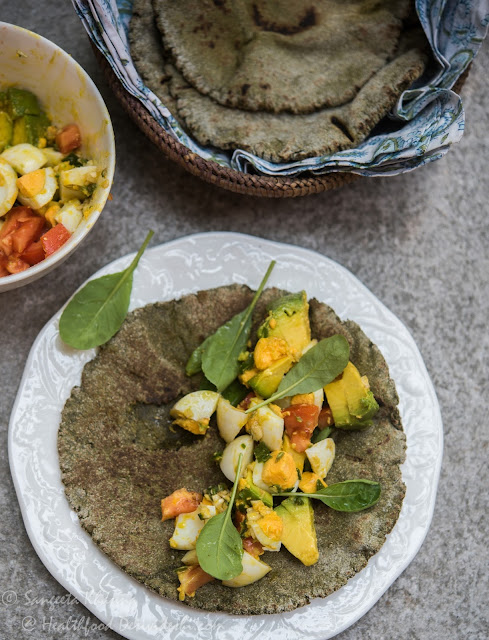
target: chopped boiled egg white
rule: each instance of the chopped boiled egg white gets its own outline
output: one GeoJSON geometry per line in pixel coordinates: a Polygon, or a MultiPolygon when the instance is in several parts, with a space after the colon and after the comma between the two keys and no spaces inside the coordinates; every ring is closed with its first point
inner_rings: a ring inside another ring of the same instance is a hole
{"type": "Polygon", "coordinates": [[[71,200],[64,205],[55,215],[56,222],[63,224],[66,229],[71,233],[73,233],[83,219],[81,204],[78,200],[71,200]]]}
{"type": "Polygon", "coordinates": [[[70,186],[86,186],[97,181],[98,173],[98,167],[89,164],[84,166],[71,169],[64,170],[60,172],[60,182],[65,185],[70,186]]]}
{"type": "Polygon", "coordinates": [[[229,481],[234,482],[236,477],[236,472],[239,460],[239,456],[243,454],[241,470],[241,477],[244,477],[247,465],[251,463],[253,458],[253,438],[249,435],[238,436],[235,440],[227,444],[223,452],[220,464],[221,471],[229,481]]]}
{"type": "Polygon", "coordinates": [[[48,147],[41,150],[44,155],[46,160],[46,166],[55,166],[61,163],[63,158],[63,154],[53,148],[48,147]]]}
{"type": "Polygon", "coordinates": [[[263,501],[252,501],[252,507],[247,508],[247,513],[246,520],[253,537],[257,539],[262,545],[265,550],[272,551],[279,551],[281,546],[281,540],[283,528],[283,522],[279,515],[271,508],[263,504],[263,501]]]}
{"type": "Polygon", "coordinates": [[[209,424],[210,418],[216,409],[220,397],[219,393],[207,390],[199,390],[186,395],[177,402],[170,411],[170,415],[175,419],[175,423],[183,428],[196,434],[202,434],[206,432],[209,424]]]}
{"type": "Polygon", "coordinates": [[[200,510],[198,509],[190,513],[181,514],[176,517],[175,524],[175,529],[173,535],[170,539],[169,543],[172,548],[180,550],[188,550],[195,549],[198,536],[205,523],[203,519],[200,518],[200,510]]]}
{"type": "Polygon", "coordinates": [[[24,205],[37,210],[50,202],[53,198],[58,188],[58,184],[56,178],[54,170],[51,166],[43,169],[38,169],[32,172],[25,174],[17,180],[17,185],[19,190],[18,197],[19,201],[24,205]]]}
{"type": "Polygon", "coordinates": [[[22,175],[26,174],[41,168],[46,164],[46,158],[42,150],[28,143],[23,143],[10,147],[4,151],[0,156],[2,158],[10,164],[16,172],[22,175]]]}
{"type": "Polygon", "coordinates": [[[18,188],[16,182],[17,176],[14,170],[7,161],[0,156],[0,216],[5,215],[13,206],[18,194],[18,188]]]}
{"type": "Polygon", "coordinates": [[[81,200],[86,198],[87,194],[83,192],[82,188],[94,183],[97,181],[98,173],[98,168],[93,165],[86,165],[84,166],[60,171],[59,177],[60,189],[60,194],[61,200],[65,201],[68,199],[77,198],[81,200]]]}
{"type": "Polygon", "coordinates": [[[323,388],[320,388],[320,389],[314,392],[313,393],[313,404],[318,407],[321,412],[321,408],[322,410],[324,399],[324,392],[323,388]]]}
{"type": "Polygon", "coordinates": [[[182,558],[182,560],[183,564],[191,566],[199,565],[199,563],[196,550],[194,549],[190,549],[182,558]]]}
{"type": "Polygon", "coordinates": [[[216,414],[217,424],[221,437],[227,442],[231,442],[238,434],[248,420],[248,415],[242,410],[235,407],[227,400],[221,396],[218,401],[216,414]]]}
{"type": "Polygon", "coordinates": [[[264,463],[256,461],[254,464],[252,476],[253,483],[259,488],[270,493],[273,491],[270,486],[266,484],[263,480],[263,471],[264,463]]]}
{"type": "Polygon", "coordinates": [[[261,441],[271,450],[276,450],[281,448],[284,429],[284,420],[281,415],[280,409],[277,407],[275,412],[268,404],[252,412],[247,424],[247,429],[254,439],[254,440],[261,441]]]}
{"type": "Polygon", "coordinates": [[[262,561],[254,557],[245,550],[242,558],[243,572],[236,577],[230,580],[223,581],[222,584],[229,587],[240,587],[248,585],[261,579],[271,570],[271,567],[262,561]]]}
{"type": "Polygon", "coordinates": [[[210,505],[201,503],[200,507],[200,511],[201,515],[205,520],[210,518],[216,515],[217,513],[217,509],[216,505],[210,505]]]}
{"type": "Polygon", "coordinates": [[[318,475],[321,480],[325,478],[333,463],[335,455],[335,441],[331,438],[327,438],[306,449],[306,453],[314,473],[318,475]]]}

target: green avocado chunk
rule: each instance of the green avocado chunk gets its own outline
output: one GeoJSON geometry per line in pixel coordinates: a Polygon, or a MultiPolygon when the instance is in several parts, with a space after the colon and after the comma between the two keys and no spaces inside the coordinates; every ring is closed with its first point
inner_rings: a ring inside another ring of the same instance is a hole
{"type": "Polygon", "coordinates": [[[26,115],[31,115],[40,116],[41,111],[37,97],[32,92],[14,87],[9,87],[7,93],[9,113],[13,119],[26,115]]]}
{"type": "Polygon", "coordinates": [[[289,370],[293,364],[293,360],[291,356],[286,356],[278,360],[266,369],[260,372],[250,379],[248,385],[254,390],[256,394],[266,399],[270,397],[277,389],[283,377],[289,370]]]}
{"type": "MultiPolygon", "coordinates": [[[[294,294],[288,294],[271,303],[268,307],[268,316],[259,328],[257,332],[258,339],[274,337],[284,339],[290,350],[290,354],[274,362],[271,366],[252,377],[247,384],[260,396],[266,399],[276,391],[282,379],[291,367],[295,359],[299,359],[303,350],[311,341],[311,335],[309,319],[309,306],[305,291],[294,294]]],[[[253,367],[252,359],[247,369],[253,367]]]]}
{"type": "Polygon", "coordinates": [[[13,134],[12,145],[27,143],[37,146],[40,138],[46,136],[46,130],[50,123],[48,118],[43,112],[39,115],[32,115],[26,114],[15,119],[13,126],[13,134]]]}
{"type": "Polygon", "coordinates": [[[368,381],[362,377],[355,366],[350,361],[342,374],[341,378],[334,381],[324,387],[325,394],[334,419],[335,427],[345,429],[364,429],[371,426],[373,417],[380,407],[368,387],[368,381]]]}
{"type": "Polygon", "coordinates": [[[39,116],[26,115],[18,118],[14,121],[12,144],[15,145],[24,143],[28,143],[32,145],[37,146],[39,139],[39,116]]]}
{"type": "Polygon", "coordinates": [[[6,146],[10,145],[12,140],[13,126],[12,121],[9,115],[5,111],[0,111],[0,153],[4,150],[6,146]]]}
{"type": "Polygon", "coordinates": [[[319,558],[314,520],[314,514],[310,498],[305,497],[301,497],[299,493],[297,496],[288,498],[275,508],[275,512],[279,515],[283,523],[282,542],[289,552],[300,560],[306,567],[316,563],[319,558]]]}
{"type": "Polygon", "coordinates": [[[258,330],[258,338],[267,337],[279,337],[286,341],[293,353],[300,354],[303,350],[311,341],[311,335],[309,319],[309,306],[305,290],[295,294],[289,294],[282,297],[270,304],[268,308],[269,314],[265,321],[258,330]]]}

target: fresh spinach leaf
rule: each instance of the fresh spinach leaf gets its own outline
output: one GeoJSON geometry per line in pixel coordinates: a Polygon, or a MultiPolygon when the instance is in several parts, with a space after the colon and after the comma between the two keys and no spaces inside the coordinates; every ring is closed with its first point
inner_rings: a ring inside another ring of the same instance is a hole
{"type": "Polygon", "coordinates": [[[245,349],[250,334],[252,322],[252,312],[275,265],[275,261],[272,261],[250,305],[244,310],[236,315],[229,321],[220,327],[210,338],[206,339],[206,344],[201,356],[202,369],[207,379],[215,385],[218,392],[222,392],[237,376],[239,372],[239,366],[238,357],[245,349]]]}
{"type": "Polygon", "coordinates": [[[311,440],[314,444],[328,438],[332,431],[332,428],[328,426],[314,434],[311,440]]]}
{"type": "Polygon", "coordinates": [[[338,334],[322,340],[304,354],[300,360],[283,378],[276,393],[261,403],[253,406],[245,412],[248,413],[285,396],[310,393],[316,391],[336,378],[348,364],[349,356],[349,345],[347,340],[342,336],[338,334]]]}
{"type": "Polygon", "coordinates": [[[240,454],[237,467],[235,480],[232,491],[230,501],[225,511],[210,518],[204,526],[197,539],[196,550],[200,566],[205,572],[220,580],[230,580],[239,575],[243,569],[242,561],[243,551],[242,540],[231,519],[231,514],[241,473],[243,454],[240,454]]]}
{"type": "Polygon", "coordinates": [[[235,379],[222,393],[223,398],[227,400],[235,407],[248,395],[249,391],[238,379],[235,379]]]}
{"type": "Polygon", "coordinates": [[[368,508],[374,505],[379,499],[381,492],[381,488],[380,483],[364,479],[353,479],[327,486],[312,494],[283,492],[273,495],[284,496],[301,496],[318,499],[331,508],[337,511],[348,512],[357,512],[368,508]]]}
{"type": "Polygon", "coordinates": [[[77,349],[89,349],[100,345],[108,341],[119,329],[127,314],[129,305],[133,279],[133,273],[154,232],[150,231],[134,259],[126,269],[120,272],[100,277],[87,283],[71,300],[62,313],[59,324],[60,336],[65,343],[77,349]]]}
{"type": "Polygon", "coordinates": [[[203,378],[199,387],[199,390],[203,390],[216,391],[216,387],[204,377],[203,378]]]}
{"type": "Polygon", "coordinates": [[[202,356],[212,337],[212,335],[206,338],[192,353],[187,362],[185,372],[188,377],[192,376],[198,373],[202,370],[202,356]]]}

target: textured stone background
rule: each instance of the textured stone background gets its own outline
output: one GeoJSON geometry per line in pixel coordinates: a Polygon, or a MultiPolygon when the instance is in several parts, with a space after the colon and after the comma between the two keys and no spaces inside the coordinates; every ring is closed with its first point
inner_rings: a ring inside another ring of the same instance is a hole
{"type": "Polygon", "coordinates": [[[467,119],[465,137],[444,159],[420,170],[395,178],[362,180],[339,191],[294,200],[272,201],[236,195],[208,186],[167,161],[128,119],[104,82],[83,29],[68,0],[2,0],[0,19],[34,30],[52,40],[74,56],[97,83],[112,116],[117,141],[117,167],[112,199],[84,246],[60,268],[34,284],[1,295],[0,424],[0,640],[16,638],[107,640],[121,637],[109,630],[92,628],[100,623],[83,606],[73,601],[42,565],[26,536],[8,467],[6,426],[31,344],[42,326],[84,280],[104,264],[138,247],[149,228],[155,229],[155,244],[200,231],[226,230],[256,234],[272,240],[294,243],[321,252],[349,268],[408,326],[418,344],[435,385],[442,410],[445,432],[444,460],[432,527],[417,557],[368,614],[340,636],[341,640],[440,640],[451,639],[484,640],[489,638],[488,522],[489,496],[487,481],[489,392],[488,348],[489,286],[489,178],[488,88],[489,48],[487,42],[476,60],[463,92],[467,119]],[[23,629],[22,622],[28,615],[37,623],[34,630],[23,629]],[[45,600],[66,596],[55,605],[45,600]]]}

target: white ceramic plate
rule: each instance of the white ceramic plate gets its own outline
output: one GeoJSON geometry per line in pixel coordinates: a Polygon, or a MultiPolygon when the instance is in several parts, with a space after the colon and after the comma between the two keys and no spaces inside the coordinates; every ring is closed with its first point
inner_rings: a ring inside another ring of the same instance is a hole
{"type": "MultiPolygon", "coordinates": [[[[149,250],[145,253],[135,274],[131,309],[159,300],[169,300],[197,290],[233,283],[244,283],[257,287],[272,257],[278,262],[268,283],[293,291],[305,288],[308,294],[331,305],[342,318],[355,320],[381,349],[388,363],[400,396],[400,409],[408,442],[407,459],[401,471],[408,489],[399,519],[383,546],[366,567],[335,593],[290,613],[248,617],[200,612],[159,596],[128,576],[105,556],[82,528],[64,496],[56,448],[57,431],[63,406],[73,386],[79,384],[83,365],[95,356],[95,351],[78,352],[63,345],[58,336],[59,311],[40,333],[31,350],[11,417],[9,433],[9,456],[11,469],[27,532],[41,560],[56,579],[104,623],[130,640],[179,639],[228,639],[295,640],[301,638],[325,640],[344,630],[369,610],[415,556],[428,530],[432,515],[442,455],[442,422],[435,393],[420,354],[406,327],[348,271],[336,263],[314,252],[249,236],[230,233],[208,233],[189,236],[149,250]]],[[[101,269],[94,277],[120,270],[129,264],[132,256],[126,256],[101,269]]]]}

